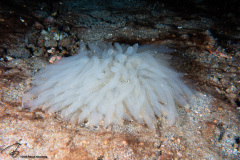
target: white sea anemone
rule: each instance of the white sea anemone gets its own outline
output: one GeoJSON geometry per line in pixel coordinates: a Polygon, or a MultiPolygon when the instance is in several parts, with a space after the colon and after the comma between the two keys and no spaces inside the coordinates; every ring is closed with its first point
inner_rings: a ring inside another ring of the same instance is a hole
{"type": "Polygon", "coordinates": [[[166,115],[170,124],[173,124],[177,115],[176,108],[177,105],[185,106],[192,94],[191,90],[186,86],[180,78],[181,75],[169,67],[166,57],[156,52],[156,47],[152,46],[139,46],[136,44],[132,46],[118,43],[110,44],[112,43],[101,43],[97,45],[91,44],[86,45],[81,42],[79,54],[63,59],[56,63],[48,66],[34,77],[32,83],[32,87],[24,96],[22,101],[24,105],[34,109],[39,108],[46,109],[50,112],[60,112],[63,117],[71,121],[80,123],[86,120],[92,125],[99,126],[100,122],[104,122],[104,128],[113,123],[120,123],[124,120],[135,120],[141,123],[146,123],[151,129],[155,129],[158,116],[166,115]]]}

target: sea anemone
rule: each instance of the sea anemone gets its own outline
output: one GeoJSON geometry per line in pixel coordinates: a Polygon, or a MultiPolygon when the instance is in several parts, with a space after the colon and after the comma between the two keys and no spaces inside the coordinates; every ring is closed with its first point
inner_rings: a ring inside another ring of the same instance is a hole
{"type": "MultiPolygon", "coordinates": [[[[33,109],[40,108],[48,110],[50,112],[60,112],[62,117],[73,122],[81,123],[82,122],[89,122],[90,125],[98,126],[104,121],[104,128],[113,123],[122,123],[123,120],[135,120],[142,124],[147,124],[148,127],[154,130],[157,122],[157,117],[163,116],[168,118],[168,123],[173,124],[177,116],[176,106],[183,106],[187,104],[189,99],[192,95],[192,91],[188,87],[180,78],[182,74],[179,74],[169,67],[167,59],[165,55],[159,53],[159,47],[149,45],[147,46],[140,46],[136,44],[132,46],[124,44],[114,43],[114,46],[110,43],[101,43],[97,45],[89,43],[86,45],[81,42],[79,53],[73,56],[65,58],[54,64],[49,65],[43,70],[36,74],[32,81],[32,87],[25,94],[22,100],[23,106],[33,109]]],[[[163,52],[170,51],[160,47],[163,52]]]]}

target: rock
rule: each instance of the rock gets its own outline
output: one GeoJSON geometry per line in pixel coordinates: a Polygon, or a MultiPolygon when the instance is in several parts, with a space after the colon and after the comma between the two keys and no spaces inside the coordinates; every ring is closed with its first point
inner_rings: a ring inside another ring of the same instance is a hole
{"type": "Polygon", "coordinates": [[[8,49],[7,52],[8,56],[10,56],[16,58],[28,58],[30,55],[30,51],[28,49],[24,48],[17,48],[15,49],[8,49]]]}
{"type": "Polygon", "coordinates": [[[34,55],[35,56],[39,56],[37,57],[42,56],[44,55],[45,52],[46,54],[46,49],[43,47],[36,47],[33,53],[34,55]]]}
{"type": "Polygon", "coordinates": [[[57,47],[58,44],[56,40],[51,40],[53,39],[49,40],[46,40],[44,43],[45,47],[57,47]]]}
{"type": "Polygon", "coordinates": [[[60,49],[62,47],[69,49],[68,50],[72,48],[72,44],[73,46],[75,42],[73,38],[69,37],[65,38],[59,41],[59,45],[60,49]]]}
{"type": "Polygon", "coordinates": [[[236,86],[232,85],[227,89],[226,88],[226,92],[229,93],[236,93],[237,89],[236,86]]]}

